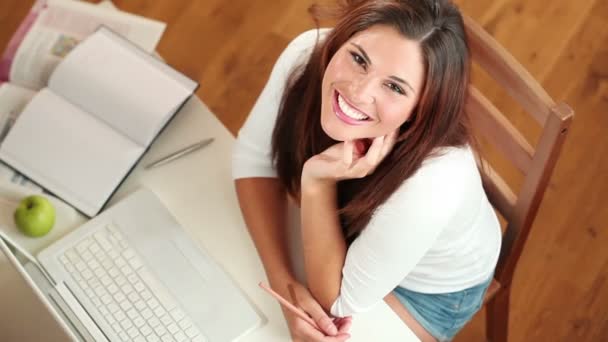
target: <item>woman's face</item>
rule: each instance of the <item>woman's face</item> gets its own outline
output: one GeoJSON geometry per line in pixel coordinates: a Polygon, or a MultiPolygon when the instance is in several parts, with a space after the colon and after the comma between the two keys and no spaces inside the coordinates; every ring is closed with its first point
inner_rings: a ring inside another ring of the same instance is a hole
{"type": "Polygon", "coordinates": [[[424,66],[418,42],[407,39],[390,26],[376,25],[354,35],[337,51],[330,61],[323,77],[322,90],[321,125],[326,134],[335,140],[342,141],[377,137],[391,133],[401,126],[411,115],[413,109],[418,102],[424,80],[424,66]]]}

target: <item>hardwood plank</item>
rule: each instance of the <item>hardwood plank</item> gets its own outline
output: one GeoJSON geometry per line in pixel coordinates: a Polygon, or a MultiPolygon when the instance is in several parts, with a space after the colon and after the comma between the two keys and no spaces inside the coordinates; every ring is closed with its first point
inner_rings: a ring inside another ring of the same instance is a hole
{"type": "Polygon", "coordinates": [[[17,1],[13,0],[4,1],[0,1],[0,49],[4,50],[13,34],[17,29],[22,20],[27,14],[34,0],[17,1]]]}
{"type": "Polygon", "coordinates": [[[606,60],[597,55],[606,43],[608,31],[603,22],[608,10],[607,2],[596,2],[586,23],[568,43],[567,47],[562,51],[555,70],[544,83],[555,85],[559,97],[565,98],[577,112],[566,144],[540,211],[516,276],[521,295],[514,294],[514,307],[525,307],[527,316],[542,317],[542,321],[520,320],[523,330],[513,329],[518,341],[532,336],[520,333],[538,331],[538,336],[553,336],[552,340],[561,340],[568,333],[556,329],[566,327],[574,329],[573,322],[578,320],[573,314],[566,311],[581,304],[576,303],[591,285],[606,255],[602,250],[607,241],[605,234],[600,233],[608,217],[606,213],[606,191],[605,178],[607,167],[606,161],[601,155],[608,143],[603,132],[608,126],[604,113],[606,107],[597,91],[586,90],[598,77],[589,76],[596,74],[598,61],[605,66],[606,60]],[[538,279],[539,275],[552,280],[541,284],[527,281],[538,279]],[[547,298],[538,298],[533,294],[546,292],[547,298]],[[589,215],[600,215],[594,223],[590,222],[589,215]],[[574,278],[577,285],[571,285],[574,278]],[[574,303],[566,302],[572,298],[574,303]]]}

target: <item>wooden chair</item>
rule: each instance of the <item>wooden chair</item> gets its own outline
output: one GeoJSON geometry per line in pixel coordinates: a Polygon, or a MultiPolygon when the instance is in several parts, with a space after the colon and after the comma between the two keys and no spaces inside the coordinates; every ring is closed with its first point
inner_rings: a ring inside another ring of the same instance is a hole
{"type": "Polygon", "coordinates": [[[473,61],[491,77],[541,125],[541,134],[535,149],[500,111],[475,87],[471,86],[466,108],[472,119],[475,131],[483,134],[486,141],[490,142],[523,174],[523,184],[517,193],[513,191],[489,163],[482,162],[480,166],[485,190],[491,202],[507,222],[500,257],[494,279],[486,295],[486,327],[488,340],[494,342],[507,342],[510,293],[515,268],[520,257],[558,157],[574,113],[565,103],[556,104],[539,84],[521,65],[480,26],[466,15],[464,19],[473,61]]]}

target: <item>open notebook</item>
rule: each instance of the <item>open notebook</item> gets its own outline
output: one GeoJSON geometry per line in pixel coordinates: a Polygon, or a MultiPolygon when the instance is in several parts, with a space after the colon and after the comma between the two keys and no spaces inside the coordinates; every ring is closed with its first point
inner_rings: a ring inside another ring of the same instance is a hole
{"type": "Polygon", "coordinates": [[[24,174],[43,187],[69,203],[88,216],[96,215],[168,122],[197,88],[198,84],[105,27],[101,27],[74,48],[57,67],[53,72],[46,87],[36,94],[20,115],[0,147],[0,159],[24,174]]]}

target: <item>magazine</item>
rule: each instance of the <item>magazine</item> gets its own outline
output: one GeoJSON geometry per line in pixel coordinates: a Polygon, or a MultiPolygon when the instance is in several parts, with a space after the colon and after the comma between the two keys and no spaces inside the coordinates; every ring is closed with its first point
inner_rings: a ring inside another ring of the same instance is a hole
{"type": "Polygon", "coordinates": [[[99,26],[104,25],[149,53],[153,53],[166,27],[165,23],[120,11],[113,9],[104,2],[104,6],[73,0],[37,0],[9,42],[0,61],[0,82],[10,82],[20,86],[34,90],[39,90],[47,84],[49,76],[60,61],[83,39],[95,31],[99,26]]]}

